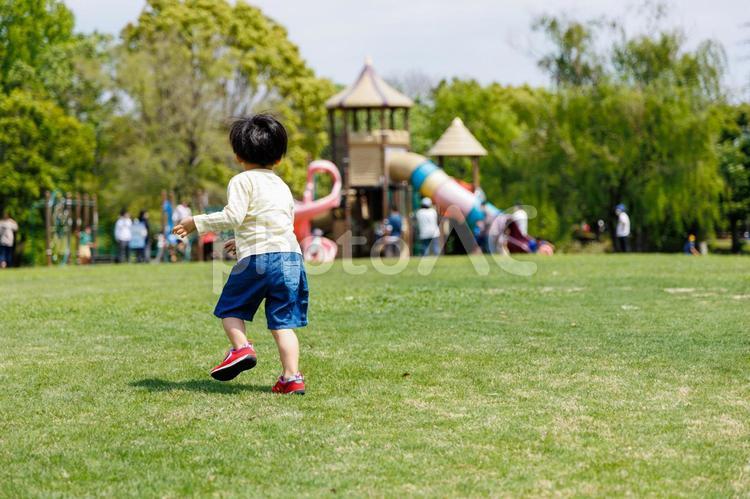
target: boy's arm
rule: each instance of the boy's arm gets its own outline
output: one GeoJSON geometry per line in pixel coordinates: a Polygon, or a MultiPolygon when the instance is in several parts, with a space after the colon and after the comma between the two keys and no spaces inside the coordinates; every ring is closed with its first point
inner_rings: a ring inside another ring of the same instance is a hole
{"type": "Polygon", "coordinates": [[[239,226],[245,219],[249,205],[252,186],[246,175],[240,175],[233,178],[229,183],[227,197],[228,199],[227,204],[222,211],[206,215],[198,215],[193,218],[198,233],[202,235],[207,232],[218,232],[226,230],[232,230],[239,226]]]}

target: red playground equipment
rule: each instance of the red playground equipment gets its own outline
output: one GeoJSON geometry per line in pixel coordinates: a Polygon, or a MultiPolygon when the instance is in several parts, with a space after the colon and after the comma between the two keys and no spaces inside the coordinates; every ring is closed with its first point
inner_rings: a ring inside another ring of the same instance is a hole
{"type": "Polygon", "coordinates": [[[308,165],[307,181],[302,200],[295,202],[295,218],[294,223],[295,233],[299,242],[306,261],[322,263],[333,261],[337,254],[337,244],[333,241],[324,237],[317,231],[313,234],[311,221],[317,216],[340,206],[341,198],[342,179],[337,166],[329,160],[315,160],[308,165]],[[315,183],[315,177],[316,173],[326,173],[331,176],[333,183],[330,194],[318,199],[314,199],[315,183]]]}

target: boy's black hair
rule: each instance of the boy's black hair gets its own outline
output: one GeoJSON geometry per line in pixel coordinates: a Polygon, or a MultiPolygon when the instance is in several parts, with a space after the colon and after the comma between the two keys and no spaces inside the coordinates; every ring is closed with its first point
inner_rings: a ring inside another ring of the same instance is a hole
{"type": "Polygon", "coordinates": [[[233,122],[230,129],[230,142],[235,153],[242,161],[263,166],[270,166],[279,161],[287,153],[287,133],[283,125],[275,118],[268,114],[258,114],[253,116],[238,119],[233,122]]]}

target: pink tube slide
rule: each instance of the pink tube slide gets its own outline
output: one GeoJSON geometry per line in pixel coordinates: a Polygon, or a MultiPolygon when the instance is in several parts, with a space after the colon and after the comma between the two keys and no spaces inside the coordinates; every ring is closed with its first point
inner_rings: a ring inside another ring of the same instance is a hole
{"type": "Polygon", "coordinates": [[[294,223],[295,233],[305,255],[309,261],[324,262],[332,261],[335,257],[337,252],[337,246],[335,242],[321,236],[312,236],[311,220],[317,216],[340,206],[342,182],[340,174],[335,164],[326,160],[315,160],[308,165],[307,181],[302,200],[295,202],[294,212],[295,218],[294,223]],[[332,177],[333,185],[330,193],[320,199],[314,200],[314,181],[316,173],[326,173],[332,177]],[[315,248],[320,247],[321,251],[316,250],[312,252],[307,251],[314,242],[315,248]]]}

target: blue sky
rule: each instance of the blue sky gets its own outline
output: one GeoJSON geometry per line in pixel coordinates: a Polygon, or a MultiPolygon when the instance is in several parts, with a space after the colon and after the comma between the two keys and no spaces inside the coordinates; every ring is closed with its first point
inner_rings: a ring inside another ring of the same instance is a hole
{"type": "MultiPolygon", "coordinates": [[[[341,83],[349,83],[356,75],[366,56],[371,56],[379,72],[386,77],[416,70],[437,79],[450,76],[473,77],[483,82],[496,81],[512,84],[545,85],[548,79],[536,68],[536,56],[546,48],[543,37],[530,31],[531,21],[540,14],[565,12],[571,17],[585,19],[602,15],[626,19],[629,31],[638,32],[648,28],[634,15],[643,1],[589,0],[376,0],[361,1],[339,0],[256,0],[250,2],[287,27],[291,39],[298,44],[303,55],[317,73],[341,83]]],[[[686,31],[691,47],[706,37],[721,41],[727,52],[729,67],[728,84],[748,97],[747,85],[750,81],[750,44],[742,41],[750,39],[750,0],[674,0],[666,3],[671,12],[666,24],[682,26],[686,31]]],[[[78,30],[86,32],[96,30],[115,34],[128,22],[135,19],[145,3],[140,0],[66,0],[66,4],[75,12],[78,30]]]]}

